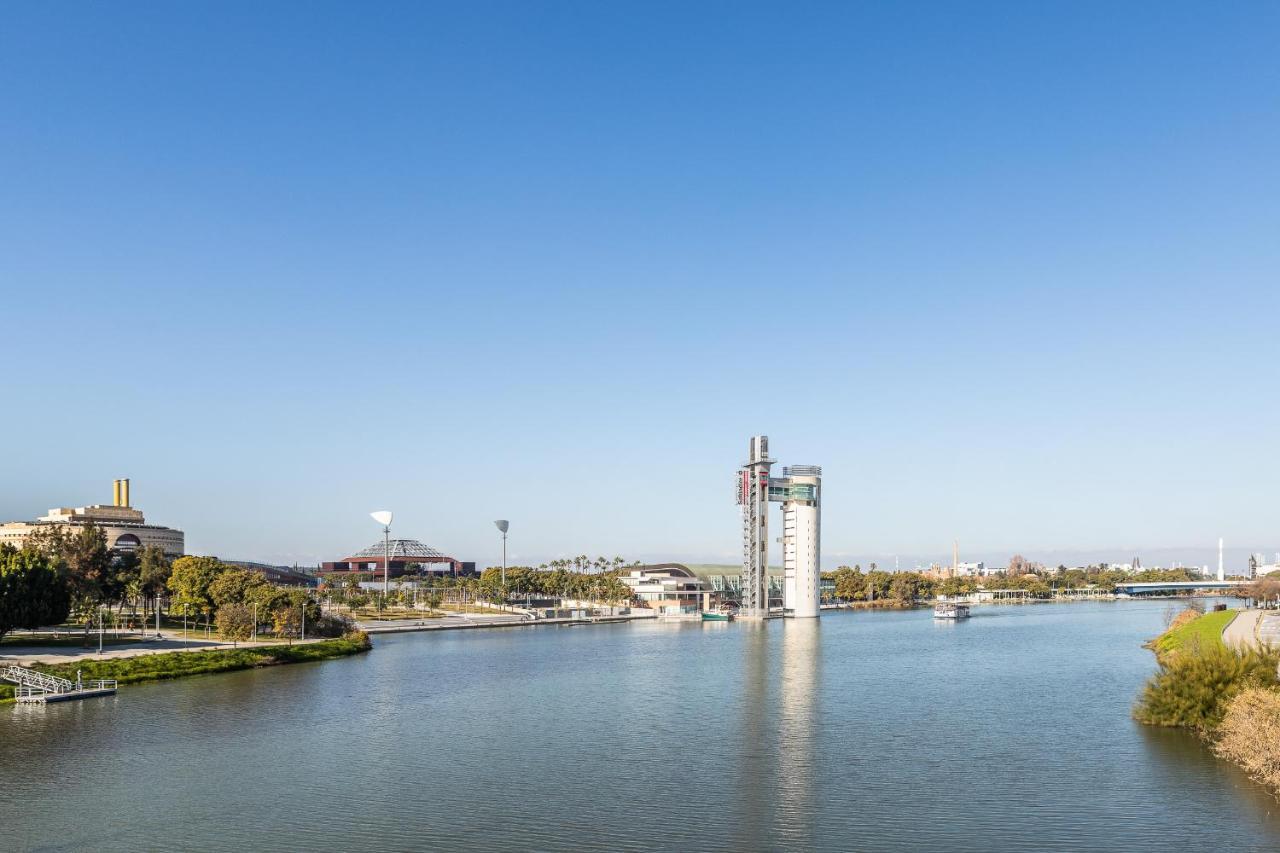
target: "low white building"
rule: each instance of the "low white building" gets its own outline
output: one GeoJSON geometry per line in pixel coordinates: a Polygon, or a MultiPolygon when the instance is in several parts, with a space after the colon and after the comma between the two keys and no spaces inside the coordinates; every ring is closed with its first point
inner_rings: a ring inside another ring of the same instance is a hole
{"type": "Polygon", "coordinates": [[[618,578],[631,590],[633,599],[646,608],[654,610],[660,615],[675,616],[692,616],[709,609],[714,591],[688,567],[678,564],[658,564],[636,568],[618,578]]]}

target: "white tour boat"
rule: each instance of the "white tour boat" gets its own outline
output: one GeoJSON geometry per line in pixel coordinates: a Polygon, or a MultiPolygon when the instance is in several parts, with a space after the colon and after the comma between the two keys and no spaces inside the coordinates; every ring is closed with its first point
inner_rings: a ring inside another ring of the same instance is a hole
{"type": "Polygon", "coordinates": [[[960,619],[969,618],[970,614],[970,610],[969,605],[950,602],[940,602],[935,605],[933,613],[934,618],[947,619],[960,619]]]}

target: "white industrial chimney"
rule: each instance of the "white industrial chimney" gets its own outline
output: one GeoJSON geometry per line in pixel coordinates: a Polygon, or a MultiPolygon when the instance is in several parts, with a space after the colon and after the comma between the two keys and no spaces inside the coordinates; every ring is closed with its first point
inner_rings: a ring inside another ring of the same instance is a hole
{"type": "Polygon", "coordinates": [[[1223,538],[1219,538],[1219,543],[1218,564],[1217,581],[1225,581],[1223,554],[1224,541],[1223,538]]]}

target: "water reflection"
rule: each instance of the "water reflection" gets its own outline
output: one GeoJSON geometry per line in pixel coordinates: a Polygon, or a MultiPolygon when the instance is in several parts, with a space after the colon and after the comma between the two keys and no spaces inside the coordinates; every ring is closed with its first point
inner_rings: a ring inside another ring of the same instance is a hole
{"type": "Polygon", "coordinates": [[[813,786],[819,736],[820,656],[820,621],[816,619],[796,619],[781,624],[781,663],[779,674],[779,737],[778,742],[779,830],[788,846],[810,846],[817,811],[813,786]]]}
{"type": "Polygon", "coordinates": [[[764,622],[745,620],[735,623],[742,634],[743,660],[743,688],[740,704],[741,712],[739,726],[741,739],[735,776],[737,795],[736,808],[737,818],[734,822],[735,847],[739,849],[754,849],[760,847],[768,837],[771,820],[773,793],[769,785],[761,785],[761,780],[773,778],[776,753],[775,730],[770,715],[769,654],[770,626],[764,622]]]}
{"type": "MultiPolygon", "coordinates": [[[[1258,814],[1275,814],[1280,808],[1275,797],[1262,786],[1253,782],[1245,771],[1231,762],[1217,758],[1210,747],[1194,734],[1185,730],[1141,725],[1135,724],[1146,746],[1147,753],[1159,764],[1161,770],[1173,783],[1189,786],[1205,787],[1221,795],[1229,795],[1244,801],[1258,814]]],[[[1213,814],[1214,803],[1201,802],[1198,806],[1203,817],[1213,814]]]]}

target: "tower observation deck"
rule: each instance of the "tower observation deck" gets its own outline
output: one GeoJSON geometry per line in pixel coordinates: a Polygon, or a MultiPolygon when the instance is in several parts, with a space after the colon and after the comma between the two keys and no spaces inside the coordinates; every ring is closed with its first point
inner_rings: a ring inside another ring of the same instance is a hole
{"type": "Polygon", "coordinates": [[[738,504],[742,507],[743,531],[743,571],[740,615],[745,618],[766,618],[784,614],[799,618],[816,618],[820,611],[820,543],[821,467],[808,465],[783,467],[781,478],[769,477],[774,460],[768,457],[768,437],[762,435],[751,438],[748,461],[739,469],[737,489],[738,504]],[[784,573],[782,608],[780,612],[771,606],[768,595],[768,502],[782,503],[783,533],[782,537],[784,573]]]}

